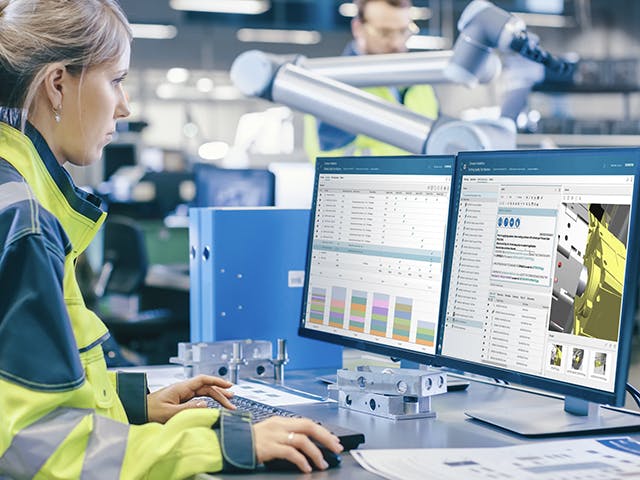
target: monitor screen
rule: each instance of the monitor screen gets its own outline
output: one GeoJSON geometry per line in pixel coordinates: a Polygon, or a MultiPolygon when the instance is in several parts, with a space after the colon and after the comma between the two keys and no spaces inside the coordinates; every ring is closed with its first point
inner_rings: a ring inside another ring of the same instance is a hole
{"type": "Polygon", "coordinates": [[[640,149],[599,149],[461,153],[457,159],[451,215],[450,257],[445,275],[441,360],[446,365],[599,403],[623,405],[628,369],[637,287],[638,236],[636,231],[637,179],[640,149]]]}
{"type": "Polygon", "coordinates": [[[136,144],[129,144],[115,143],[105,146],[103,153],[103,179],[107,180],[121,167],[136,166],[136,144]]]}
{"type": "Polygon", "coordinates": [[[227,169],[208,164],[195,164],[194,169],[196,188],[195,207],[230,206],[250,207],[259,206],[274,206],[275,177],[273,173],[265,169],[227,169]]]}
{"type": "Polygon", "coordinates": [[[373,352],[403,357],[429,363],[435,353],[442,283],[445,244],[454,156],[430,157],[407,156],[403,157],[369,157],[321,158],[317,160],[304,299],[300,334],[373,352]]]}

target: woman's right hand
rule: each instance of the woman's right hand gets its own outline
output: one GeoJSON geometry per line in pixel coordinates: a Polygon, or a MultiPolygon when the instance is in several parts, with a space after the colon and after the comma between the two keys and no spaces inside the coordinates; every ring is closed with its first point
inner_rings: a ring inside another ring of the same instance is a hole
{"type": "Polygon", "coordinates": [[[317,468],[323,470],[328,467],[321,452],[311,439],[323,445],[335,453],[340,453],[343,449],[338,438],[323,427],[309,419],[278,417],[273,417],[253,425],[256,456],[259,464],[274,459],[284,459],[294,464],[303,472],[311,472],[312,468],[307,458],[311,460],[317,468]]]}

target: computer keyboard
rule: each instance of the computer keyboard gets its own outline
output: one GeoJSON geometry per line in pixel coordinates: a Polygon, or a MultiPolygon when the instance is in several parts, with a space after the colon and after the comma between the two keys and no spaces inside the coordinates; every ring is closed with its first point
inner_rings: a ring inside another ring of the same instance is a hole
{"type": "MultiPolygon", "coordinates": [[[[240,410],[251,413],[253,424],[271,417],[276,416],[295,418],[303,418],[303,416],[280,407],[275,407],[247,398],[236,395],[229,400],[240,410]]],[[[345,451],[357,448],[365,439],[364,434],[340,426],[316,421],[339,438],[345,451]]],[[[206,399],[209,408],[223,408],[217,401],[207,397],[206,399]]]]}

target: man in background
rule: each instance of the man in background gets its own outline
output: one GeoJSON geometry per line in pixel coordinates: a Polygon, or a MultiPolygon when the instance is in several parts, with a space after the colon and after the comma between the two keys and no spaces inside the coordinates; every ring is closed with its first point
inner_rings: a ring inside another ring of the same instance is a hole
{"type": "MultiPolygon", "coordinates": [[[[398,53],[403,53],[407,51],[406,43],[409,37],[418,32],[418,28],[411,18],[411,0],[354,0],[359,11],[350,24],[354,40],[347,45],[343,55],[368,55],[398,53]]],[[[317,156],[365,155],[400,155],[408,152],[363,135],[357,135],[344,131],[322,121],[313,122],[313,118],[309,118],[306,123],[305,140],[307,152],[313,162],[317,156]]],[[[364,90],[387,101],[402,104],[411,110],[432,119],[436,119],[438,115],[438,103],[433,88],[428,85],[416,85],[405,87],[371,87],[364,90]]]]}

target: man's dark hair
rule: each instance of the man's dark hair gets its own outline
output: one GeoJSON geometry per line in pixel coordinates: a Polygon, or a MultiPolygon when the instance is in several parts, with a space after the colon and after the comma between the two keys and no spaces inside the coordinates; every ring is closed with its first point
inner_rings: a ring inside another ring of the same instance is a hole
{"type": "Polygon", "coordinates": [[[383,2],[393,7],[398,8],[408,8],[412,7],[412,0],[355,0],[354,2],[358,9],[357,17],[361,22],[365,22],[366,20],[364,16],[366,5],[371,3],[378,2],[383,2]]]}

